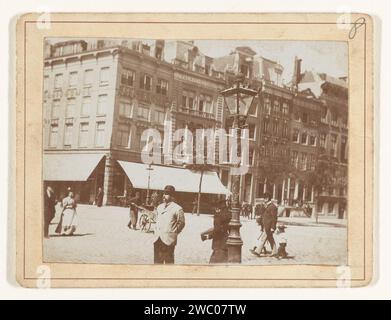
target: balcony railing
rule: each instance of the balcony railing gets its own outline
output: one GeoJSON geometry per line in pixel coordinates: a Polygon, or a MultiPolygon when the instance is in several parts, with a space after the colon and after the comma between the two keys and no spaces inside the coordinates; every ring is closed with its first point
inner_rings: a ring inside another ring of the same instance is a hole
{"type": "Polygon", "coordinates": [[[194,116],[210,119],[215,119],[215,118],[214,114],[206,112],[200,111],[200,110],[184,108],[181,108],[180,111],[182,113],[188,114],[194,116]]]}

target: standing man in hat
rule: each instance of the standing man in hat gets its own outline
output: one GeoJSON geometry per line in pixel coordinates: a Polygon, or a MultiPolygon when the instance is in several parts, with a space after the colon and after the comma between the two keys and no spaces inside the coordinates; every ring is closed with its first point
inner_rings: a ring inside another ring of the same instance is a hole
{"type": "Polygon", "coordinates": [[[185,219],[183,210],[181,206],[174,202],[175,187],[168,185],[164,188],[163,197],[163,202],[156,209],[157,213],[154,237],[154,264],[174,264],[174,252],[177,241],[178,234],[182,231],[185,225],[185,219]]]}
{"type": "Polygon", "coordinates": [[[56,205],[56,201],[53,189],[49,186],[48,185],[45,193],[44,196],[44,236],[45,238],[49,238],[49,226],[52,219],[54,218],[56,210],[55,207],[56,205]]]}
{"type": "Polygon", "coordinates": [[[276,229],[277,221],[278,210],[276,206],[272,201],[272,197],[271,197],[270,193],[265,193],[264,197],[266,200],[266,202],[262,217],[263,232],[260,238],[258,246],[253,250],[249,250],[255,255],[260,256],[260,255],[264,248],[266,241],[269,242],[272,249],[272,252],[270,256],[277,256],[277,251],[276,244],[274,239],[273,234],[276,229]]]}
{"type": "Polygon", "coordinates": [[[223,263],[228,263],[228,248],[226,243],[228,238],[229,232],[229,223],[231,219],[231,215],[226,205],[226,200],[220,200],[215,207],[215,212],[213,220],[213,228],[207,230],[201,234],[201,240],[204,241],[212,238],[212,254],[209,262],[210,264],[223,263]]]}

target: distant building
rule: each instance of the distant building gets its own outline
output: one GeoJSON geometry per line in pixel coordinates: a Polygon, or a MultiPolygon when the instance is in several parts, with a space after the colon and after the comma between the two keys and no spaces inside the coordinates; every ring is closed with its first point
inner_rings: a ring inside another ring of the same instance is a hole
{"type": "Polygon", "coordinates": [[[302,75],[298,87],[302,90],[310,90],[321,103],[321,115],[320,122],[317,129],[319,138],[319,154],[317,164],[319,171],[323,176],[322,184],[318,190],[317,199],[317,212],[322,215],[329,216],[335,216],[339,218],[346,218],[347,200],[348,148],[348,87],[346,78],[335,78],[325,74],[306,71],[302,75]]]}

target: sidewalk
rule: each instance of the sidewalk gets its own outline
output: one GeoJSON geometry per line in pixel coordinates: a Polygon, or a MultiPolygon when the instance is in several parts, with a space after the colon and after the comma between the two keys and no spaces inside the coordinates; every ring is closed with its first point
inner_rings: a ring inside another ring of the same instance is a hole
{"type": "Polygon", "coordinates": [[[319,217],[318,222],[317,224],[313,218],[305,217],[280,217],[279,216],[278,221],[283,223],[286,225],[306,226],[317,227],[335,227],[346,228],[347,226],[347,219],[327,218],[319,217]]]}
{"type": "MultiPolygon", "coordinates": [[[[153,234],[128,229],[129,209],[118,207],[98,207],[79,204],[78,211],[79,226],[74,237],[62,237],[54,234],[56,223],[59,219],[58,212],[50,228],[51,239],[44,239],[44,260],[48,262],[101,263],[110,264],[153,264],[153,234]]],[[[253,256],[249,251],[255,244],[260,232],[259,227],[254,220],[241,219],[242,226],[240,230],[243,242],[242,253],[242,263],[251,265],[280,264],[317,264],[340,265],[346,263],[347,242],[346,244],[347,235],[346,228],[336,227],[325,224],[313,226],[301,218],[296,218],[302,222],[290,221],[286,222],[287,228],[284,236],[288,241],[287,251],[294,259],[278,260],[274,258],[261,258],[253,256]]],[[[208,264],[211,253],[211,241],[201,241],[200,233],[213,226],[213,217],[209,215],[194,215],[186,213],[186,226],[178,238],[178,243],[175,250],[175,258],[176,264],[208,264]]],[[[293,218],[280,218],[284,222],[293,218]]]]}

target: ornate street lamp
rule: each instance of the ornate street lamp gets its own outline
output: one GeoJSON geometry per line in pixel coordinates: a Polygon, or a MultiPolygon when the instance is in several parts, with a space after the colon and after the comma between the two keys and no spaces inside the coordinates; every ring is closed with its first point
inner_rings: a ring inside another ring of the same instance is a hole
{"type": "MultiPolygon", "coordinates": [[[[222,91],[221,94],[223,96],[225,104],[233,117],[233,125],[232,127],[236,134],[237,142],[237,157],[241,160],[241,129],[244,125],[250,108],[259,92],[243,85],[244,76],[238,76],[233,87],[222,91]]],[[[228,250],[228,263],[241,263],[241,251],[243,243],[240,234],[240,229],[241,225],[240,220],[240,210],[239,197],[240,179],[240,175],[232,175],[231,191],[232,193],[231,212],[232,216],[229,225],[230,228],[227,242],[228,250]]],[[[241,161],[239,161],[239,166],[241,161]]]]}

